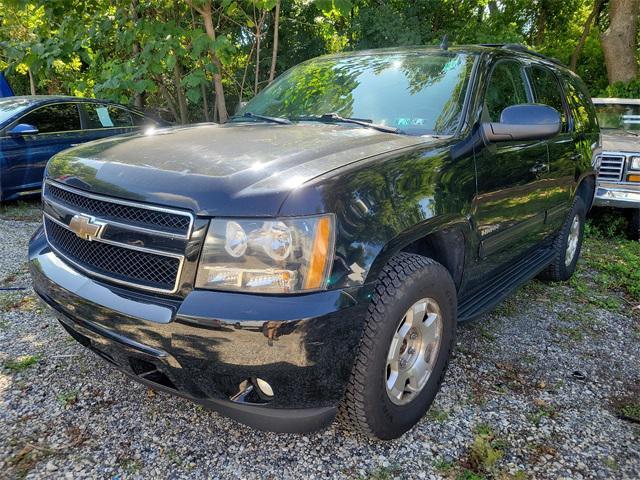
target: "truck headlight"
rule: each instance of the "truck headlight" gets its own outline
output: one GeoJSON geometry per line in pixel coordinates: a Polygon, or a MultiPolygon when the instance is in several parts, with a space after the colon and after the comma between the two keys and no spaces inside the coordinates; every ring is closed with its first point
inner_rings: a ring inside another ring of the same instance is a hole
{"type": "Polygon", "coordinates": [[[640,156],[633,156],[631,157],[630,158],[630,164],[629,168],[632,170],[640,170],[640,156]]]}
{"type": "Polygon", "coordinates": [[[333,214],[307,217],[271,219],[211,219],[201,256],[196,281],[196,288],[264,293],[291,293],[325,289],[333,260],[334,240],[334,221],[333,214]]]}

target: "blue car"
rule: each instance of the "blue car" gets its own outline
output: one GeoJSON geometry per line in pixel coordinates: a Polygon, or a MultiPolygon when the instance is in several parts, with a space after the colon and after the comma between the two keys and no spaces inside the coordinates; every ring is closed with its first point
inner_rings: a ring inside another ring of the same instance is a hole
{"type": "Polygon", "coordinates": [[[91,99],[60,96],[16,96],[0,99],[0,201],[11,200],[40,192],[45,167],[47,162],[54,154],[78,144],[115,135],[128,133],[144,128],[164,125],[160,121],[151,118],[136,110],[113,103],[91,99]]]}

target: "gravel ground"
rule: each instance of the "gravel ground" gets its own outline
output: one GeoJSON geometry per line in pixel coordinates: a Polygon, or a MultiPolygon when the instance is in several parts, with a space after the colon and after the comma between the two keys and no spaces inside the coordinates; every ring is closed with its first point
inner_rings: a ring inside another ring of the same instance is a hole
{"type": "MultiPolygon", "coordinates": [[[[634,402],[640,409],[640,332],[638,316],[625,315],[580,301],[574,285],[547,285],[534,281],[488,316],[460,327],[456,353],[435,404],[419,425],[399,440],[381,444],[335,428],[304,436],[257,432],[184,400],[151,391],[129,380],[69,338],[46,308],[35,300],[26,271],[26,245],[38,223],[5,219],[0,219],[0,400],[0,477],[11,478],[307,478],[573,478],[640,478],[640,426],[621,417],[620,402],[634,402]],[[23,286],[26,290],[6,291],[23,286]]],[[[595,273],[583,267],[580,274],[584,280],[595,273]]]]}

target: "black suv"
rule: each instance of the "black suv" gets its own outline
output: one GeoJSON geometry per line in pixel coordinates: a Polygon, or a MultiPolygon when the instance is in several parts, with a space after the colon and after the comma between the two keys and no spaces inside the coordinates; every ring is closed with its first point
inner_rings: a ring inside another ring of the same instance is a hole
{"type": "Polygon", "coordinates": [[[291,433],[326,427],[336,416],[351,427],[383,440],[398,437],[420,420],[438,392],[454,343],[456,324],[485,313],[526,281],[538,275],[558,282],[570,278],[579,256],[585,216],[593,200],[595,179],[591,163],[599,147],[599,130],[593,106],[582,82],[567,69],[546,58],[509,46],[472,46],[446,50],[421,47],[340,54],[310,60],[283,74],[226,124],[164,129],[94,142],[58,154],[48,164],[43,193],[44,225],[30,241],[30,266],[36,291],[55,311],[71,336],[138,381],[191,399],[257,428],[291,433]]]}

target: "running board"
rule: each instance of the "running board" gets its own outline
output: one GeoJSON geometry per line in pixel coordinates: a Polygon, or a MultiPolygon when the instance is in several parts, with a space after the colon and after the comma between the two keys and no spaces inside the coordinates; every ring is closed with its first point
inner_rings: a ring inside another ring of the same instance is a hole
{"type": "Polygon", "coordinates": [[[490,282],[480,289],[461,299],[458,308],[458,322],[468,321],[492,310],[496,305],[515,291],[522,285],[536,276],[551,262],[553,255],[553,249],[548,247],[537,250],[524,257],[494,277],[490,282]]]}

